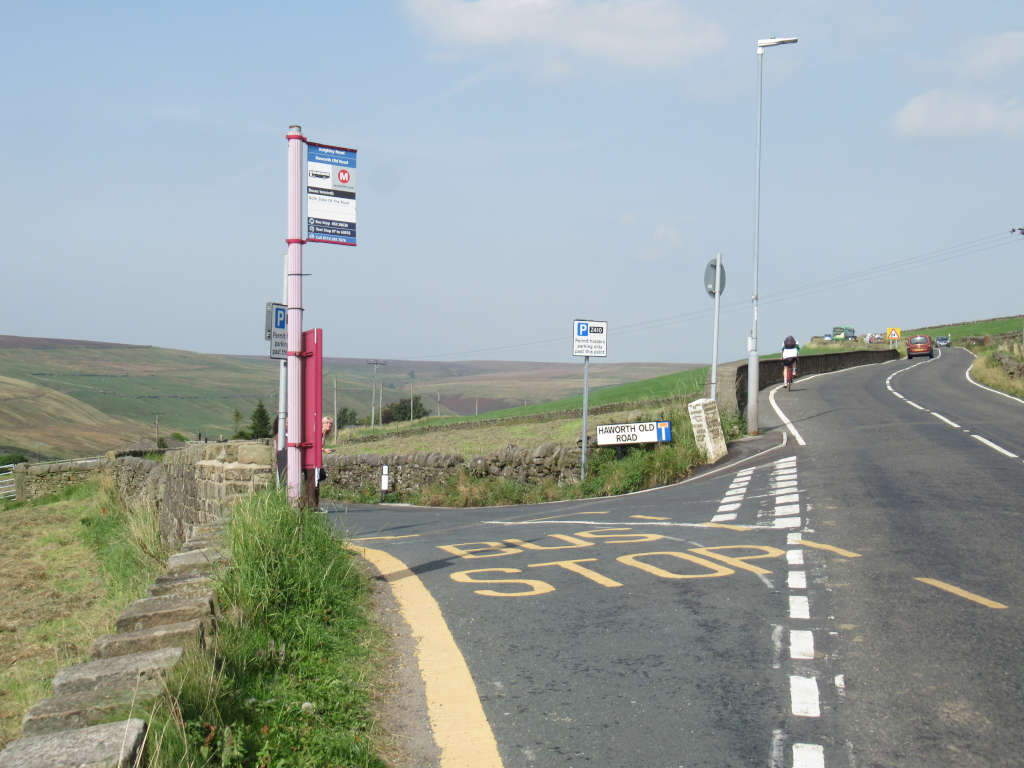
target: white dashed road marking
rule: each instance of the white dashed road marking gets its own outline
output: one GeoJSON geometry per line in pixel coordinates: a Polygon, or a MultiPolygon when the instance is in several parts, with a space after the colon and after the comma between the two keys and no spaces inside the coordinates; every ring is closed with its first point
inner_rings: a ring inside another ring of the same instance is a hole
{"type": "Polygon", "coordinates": [[[790,675],[791,706],[792,712],[797,717],[820,717],[820,703],[818,683],[816,678],[797,675],[790,675]]]}
{"type": "Polygon", "coordinates": [[[972,437],[982,443],[996,451],[1010,458],[1018,458],[1017,454],[1015,454],[977,434],[971,434],[972,437]]]}
{"type": "MultiPolygon", "coordinates": [[[[891,382],[894,377],[911,369],[931,361],[929,360],[922,363],[918,363],[899,370],[891,374],[886,378],[885,383],[887,390],[895,396],[916,409],[927,412],[954,429],[963,429],[960,425],[939,413],[928,409],[907,398],[893,388],[891,382]]],[[[999,453],[1009,458],[1018,459],[1018,455],[994,443],[981,435],[971,433],[969,429],[962,430],[976,440],[999,453]]],[[[984,389],[1003,395],[1024,404],[1024,400],[1002,393],[979,384],[970,376],[970,368],[967,369],[966,377],[969,382],[984,389]]]]}

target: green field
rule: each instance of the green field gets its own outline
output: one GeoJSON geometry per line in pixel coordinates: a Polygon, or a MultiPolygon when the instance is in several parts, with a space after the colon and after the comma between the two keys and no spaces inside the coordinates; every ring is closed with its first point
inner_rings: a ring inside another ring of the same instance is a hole
{"type": "MultiPolygon", "coordinates": [[[[156,438],[158,420],[161,437],[176,432],[190,438],[199,433],[212,438],[232,436],[238,426],[244,427],[260,399],[271,413],[276,411],[279,363],[268,358],[207,354],[145,346],[0,336],[0,452],[20,450],[50,458],[88,455],[156,438]]],[[[491,361],[434,362],[391,360],[377,371],[385,405],[409,397],[410,385],[431,413],[440,410],[443,417],[456,418],[479,409],[481,417],[517,403],[528,402],[527,408],[538,409],[538,404],[561,399],[582,390],[582,364],[491,361]]],[[[346,407],[368,420],[373,370],[363,359],[327,357],[324,361],[323,401],[325,413],[346,407]]],[[[694,366],[650,363],[602,364],[591,365],[591,387],[597,398],[603,388],[655,377],[694,366]]]]}
{"type": "MultiPolygon", "coordinates": [[[[633,405],[651,401],[684,398],[703,392],[709,368],[705,366],[678,373],[669,374],[634,382],[596,388],[591,386],[588,403],[591,408],[615,404],[624,404],[624,410],[633,405]]],[[[401,433],[410,429],[459,423],[480,423],[509,418],[538,416],[582,409],[583,392],[582,370],[578,383],[579,394],[539,403],[487,412],[479,415],[430,417],[414,421],[394,423],[372,429],[365,427],[344,430],[344,436],[350,439],[368,436],[401,433]]]]}
{"type": "Polygon", "coordinates": [[[904,341],[908,335],[917,334],[926,334],[931,336],[948,335],[954,344],[961,338],[967,336],[981,336],[1024,331],[1024,315],[1015,316],[954,324],[927,326],[919,328],[901,330],[904,341]]]}

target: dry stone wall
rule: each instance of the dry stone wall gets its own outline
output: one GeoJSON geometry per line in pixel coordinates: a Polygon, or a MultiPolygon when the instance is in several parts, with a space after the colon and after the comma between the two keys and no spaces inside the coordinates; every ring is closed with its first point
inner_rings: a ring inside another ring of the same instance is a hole
{"type": "Polygon", "coordinates": [[[19,464],[14,467],[16,498],[20,500],[29,499],[59,492],[64,488],[82,484],[98,478],[102,471],[106,460],[101,457],[57,462],[49,462],[34,464],[19,464]]]}
{"type": "Polygon", "coordinates": [[[388,465],[390,490],[418,490],[465,472],[477,477],[500,477],[513,478],[522,482],[533,482],[554,479],[560,482],[574,482],[578,480],[581,451],[579,446],[566,446],[553,443],[546,443],[532,449],[520,448],[510,444],[493,455],[474,457],[468,460],[458,455],[434,453],[417,453],[409,455],[386,455],[370,454],[348,455],[325,454],[324,458],[327,477],[323,484],[351,491],[357,491],[368,486],[379,489],[383,465],[388,465]]]}

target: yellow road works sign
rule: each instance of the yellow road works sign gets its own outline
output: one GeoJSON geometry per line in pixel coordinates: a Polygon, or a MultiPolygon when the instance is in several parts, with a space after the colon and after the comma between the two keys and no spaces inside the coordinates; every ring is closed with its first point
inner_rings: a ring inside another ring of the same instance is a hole
{"type": "Polygon", "coordinates": [[[901,328],[888,328],[886,334],[887,340],[892,341],[899,341],[901,337],[901,328]]]}

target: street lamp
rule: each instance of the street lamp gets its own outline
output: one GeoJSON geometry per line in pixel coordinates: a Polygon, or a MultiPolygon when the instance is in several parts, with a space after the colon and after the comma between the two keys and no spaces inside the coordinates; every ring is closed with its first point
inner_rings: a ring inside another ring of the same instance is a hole
{"type": "Polygon", "coordinates": [[[759,358],[758,349],[758,284],[759,260],[760,180],[761,140],[763,96],[763,55],[766,47],[797,43],[797,37],[773,38],[757,40],[757,52],[759,67],[758,110],[757,114],[755,196],[754,249],[753,314],[752,329],[748,344],[749,357],[748,363],[747,422],[748,434],[754,435],[758,433],[759,358]]]}

